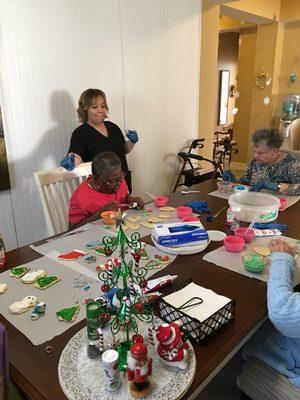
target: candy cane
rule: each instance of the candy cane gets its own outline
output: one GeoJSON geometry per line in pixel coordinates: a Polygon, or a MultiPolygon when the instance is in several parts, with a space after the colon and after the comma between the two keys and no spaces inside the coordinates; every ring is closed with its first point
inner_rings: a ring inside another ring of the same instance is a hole
{"type": "Polygon", "coordinates": [[[153,331],[157,332],[158,330],[158,326],[155,324],[150,327],[148,327],[148,336],[150,345],[154,346],[155,342],[154,341],[153,331]]]}
{"type": "Polygon", "coordinates": [[[103,352],[104,350],[104,337],[103,332],[101,328],[98,328],[97,331],[99,335],[99,346],[100,352],[103,352]]]}
{"type": "Polygon", "coordinates": [[[134,296],[135,292],[134,285],[134,283],[131,277],[130,279],[130,283],[129,288],[130,292],[130,296],[134,296]]]}
{"type": "Polygon", "coordinates": [[[125,323],[128,323],[130,319],[130,305],[131,303],[129,298],[125,296],[123,297],[123,301],[124,301],[126,306],[125,309],[125,323]]]}

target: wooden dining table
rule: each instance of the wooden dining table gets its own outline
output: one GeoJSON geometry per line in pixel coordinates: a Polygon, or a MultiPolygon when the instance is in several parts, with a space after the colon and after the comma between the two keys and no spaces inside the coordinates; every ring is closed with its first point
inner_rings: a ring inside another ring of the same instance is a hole
{"type": "MultiPolygon", "coordinates": [[[[198,254],[177,256],[174,262],[156,274],[156,276],[169,274],[178,275],[177,282],[179,284],[191,278],[197,284],[211,289],[217,293],[235,300],[235,318],[219,331],[200,344],[193,343],[197,364],[195,377],[192,384],[181,399],[194,399],[231,357],[235,354],[266,318],[267,314],[266,297],[266,282],[253,278],[248,277],[202,260],[204,255],[222,245],[222,242],[211,242],[206,250],[198,254]]],[[[61,353],[68,342],[77,332],[85,326],[85,320],[74,324],[62,334],[43,344],[35,346],[19,331],[0,314],[0,322],[6,326],[8,336],[10,367],[10,376],[12,381],[29,400],[63,400],[67,398],[61,389],[58,378],[58,364],[61,353]],[[54,350],[49,353],[45,349],[49,345],[54,350]]],[[[179,192],[170,196],[170,205],[175,206],[182,205],[191,200],[207,200],[213,214],[228,204],[227,200],[207,194],[216,189],[216,181],[211,180],[189,188],[188,190],[198,190],[200,193],[183,194],[179,192]]],[[[7,268],[18,266],[42,256],[28,246],[24,246],[7,253],[7,268]]],[[[299,233],[299,202],[279,214],[278,222],[289,225],[288,236],[296,238],[299,233]]],[[[219,217],[211,222],[206,222],[205,215],[201,217],[201,221],[207,230],[217,230],[226,231],[226,210],[219,217]]],[[[150,237],[146,237],[146,242],[152,243],[150,237]]]]}

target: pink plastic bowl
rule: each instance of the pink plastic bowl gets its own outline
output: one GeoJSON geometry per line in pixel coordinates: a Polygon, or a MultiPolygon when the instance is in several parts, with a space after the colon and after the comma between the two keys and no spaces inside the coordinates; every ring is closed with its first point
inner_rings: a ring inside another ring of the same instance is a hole
{"type": "Polygon", "coordinates": [[[193,210],[192,209],[191,207],[183,206],[179,207],[176,208],[177,217],[179,218],[183,218],[187,217],[191,215],[193,210]]]}
{"type": "Polygon", "coordinates": [[[283,211],[287,206],[287,200],[284,198],[279,198],[280,202],[280,204],[279,211],[283,211]]]}
{"type": "Polygon", "coordinates": [[[167,205],[169,200],[170,199],[166,196],[157,196],[154,201],[155,206],[158,207],[162,207],[167,205]]]}
{"type": "Polygon", "coordinates": [[[182,220],[184,222],[199,222],[199,218],[194,216],[186,216],[188,217],[183,217],[182,220]]]}
{"type": "Polygon", "coordinates": [[[237,227],[234,232],[236,236],[239,236],[245,239],[245,243],[251,243],[254,239],[254,237],[255,233],[253,229],[249,229],[246,227],[237,227]]]}
{"type": "Polygon", "coordinates": [[[227,251],[235,253],[239,253],[244,247],[245,243],[245,239],[242,237],[233,235],[231,236],[226,236],[224,239],[224,245],[227,251]]]}

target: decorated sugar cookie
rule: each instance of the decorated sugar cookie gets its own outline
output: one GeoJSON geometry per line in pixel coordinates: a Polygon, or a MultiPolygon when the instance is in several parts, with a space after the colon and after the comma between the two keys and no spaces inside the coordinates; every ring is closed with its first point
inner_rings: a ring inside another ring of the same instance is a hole
{"type": "Polygon", "coordinates": [[[165,207],[160,207],[159,209],[160,211],[171,212],[175,211],[175,208],[170,206],[163,206],[165,207]]]}
{"type": "Polygon", "coordinates": [[[154,258],[160,262],[160,263],[165,264],[169,263],[171,260],[169,256],[168,255],[164,255],[156,254],[155,253],[154,258]]]}
{"type": "Polygon", "coordinates": [[[129,229],[134,230],[138,230],[140,227],[140,225],[136,223],[133,223],[128,220],[127,222],[126,220],[126,225],[129,229]]]}
{"type": "Polygon", "coordinates": [[[38,288],[43,290],[51,286],[60,281],[60,278],[59,278],[55,276],[50,276],[46,275],[46,276],[38,278],[34,284],[34,287],[38,288]]]}
{"type": "Polygon", "coordinates": [[[84,261],[89,264],[92,263],[96,262],[96,257],[93,255],[89,254],[85,256],[84,257],[84,261]]]}
{"type": "Polygon", "coordinates": [[[110,249],[104,247],[104,246],[100,246],[98,247],[93,249],[94,253],[100,256],[107,257],[109,257],[112,253],[110,249]]]}
{"type": "Polygon", "coordinates": [[[149,258],[148,254],[144,247],[142,247],[139,251],[139,253],[142,261],[143,260],[148,260],[149,258]]]}
{"type": "Polygon", "coordinates": [[[88,242],[85,246],[87,247],[85,248],[92,249],[102,246],[100,245],[102,245],[102,241],[100,240],[96,240],[94,241],[88,242]]]}
{"type": "Polygon", "coordinates": [[[142,221],[141,224],[142,225],[147,228],[149,229],[153,229],[153,228],[155,224],[148,221],[142,221]]]}
{"type": "Polygon", "coordinates": [[[19,267],[15,267],[10,270],[10,276],[13,277],[19,278],[23,276],[27,272],[31,269],[25,266],[21,266],[19,267]]]}
{"type": "Polygon", "coordinates": [[[164,212],[162,214],[161,212],[158,216],[159,218],[168,219],[172,218],[172,215],[170,213],[164,212]]]}
{"type": "Polygon", "coordinates": [[[150,208],[146,208],[144,209],[139,211],[138,215],[142,217],[145,217],[152,214],[152,210],[150,208]]]}
{"type": "Polygon", "coordinates": [[[31,320],[36,320],[45,314],[46,304],[45,302],[38,302],[35,306],[30,316],[31,320]]]}
{"type": "Polygon", "coordinates": [[[69,261],[75,260],[87,254],[85,253],[87,252],[83,252],[85,251],[75,249],[75,250],[72,251],[67,253],[61,254],[58,257],[59,259],[69,261]]]}
{"type": "Polygon", "coordinates": [[[161,266],[159,262],[157,261],[159,260],[152,260],[148,261],[145,265],[145,268],[150,269],[157,269],[161,268],[161,266]]]}
{"type": "Polygon", "coordinates": [[[35,306],[35,305],[38,301],[38,299],[34,296],[26,296],[23,300],[19,301],[16,302],[9,306],[9,312],[12,314],[21,314],[25,312],[31,307],[35,306]]]}
{"type": "Polygon", "coordinates": [[[73,322],[76,318],[80,308],[81,307],[77,305],[69,308],[65,308],[60,310],[57,312],[56,311],[57,318],[61,321],[69,322],[73,322]]]}
{"type": "Polygon", "coordinates": [[[21,279],[23,283],[29,284],[34,283],[37,279],[46,275],[46,272],[43,270],[33,270],[35,271],[28,272],[24,275],[23,275],[21,279]]]}
{"type": "Polygon", "coordinates": [[[264,257],[267,257],[271,254],[269,248],[267,247],[253,247],[254,252],[264,257]]]}
{"type": "Polygon", "coordinates": [[[130,215],[126,217],[126,220],[131,222],[134,223],[138,222],[141,218],[141,216],[137,215],[130,215]]]}
{"type": "Polygon", "coordinates": [[[8,285],[5,283],[1,284],[0,285],[0,296],[2,294],[8,289],[8,285]]]}
{"type": "Polygon", "coordinates": [[[155,224],[155,223],[162,222],[163,220],[162,218],[158,218],[153,216],[149,218],[148,217],[148,222],[155,224]]]}

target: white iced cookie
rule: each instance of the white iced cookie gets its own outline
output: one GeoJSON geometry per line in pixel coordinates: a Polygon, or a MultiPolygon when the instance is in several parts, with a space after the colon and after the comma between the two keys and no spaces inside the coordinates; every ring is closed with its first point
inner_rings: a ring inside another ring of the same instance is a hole
{"type": "Polygon", "coordinates": [[[23,283],[29,284],[34,283],[37,279],[46,275],[46,272],[43,270],[35,270],[30,272],[29,272],[24,275],[21,279],[23,283]]]}
{"type": "Polygon", "coordinates": [[[9,306],[9,312],[12,314],[20,314],[25,312],[31,307],[35,306],[38,301],[38,299],[34,296],[26,296],[23,300],[16,302],[9,306]]]}
{"type": "Polygon", "coordinates": [[[0,294],[2,294],[8,289],[8,285],[5,283],[1,284],[0,285],[0,294]]]}

